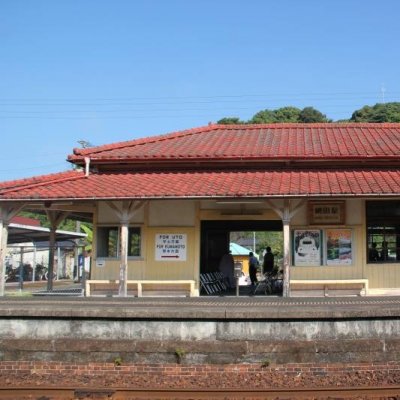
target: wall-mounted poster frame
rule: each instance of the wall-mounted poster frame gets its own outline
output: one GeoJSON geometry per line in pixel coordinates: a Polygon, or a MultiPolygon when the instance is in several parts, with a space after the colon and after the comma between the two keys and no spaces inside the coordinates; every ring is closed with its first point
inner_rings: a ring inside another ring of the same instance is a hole
{"type": "Polygon", "coordinates": [[[345,225],[345,201],[308,201],[308,209],[309,225],[345,225]]]}
{"type": "Polygon", "coordinates": [[[353,245],[352,230],[350,229],[335,229],[331,228],[325,230],[326,240],[326,262],[328,266],[333,265],[351,265],[353,261],[353,257],[352,246],[353,245]]]}
{"type": "Polygon", "coordinates": [[[322,266],[322,230],[313,229],[298,229],[293,231],[293,256],[294,266],[322,266]]]}

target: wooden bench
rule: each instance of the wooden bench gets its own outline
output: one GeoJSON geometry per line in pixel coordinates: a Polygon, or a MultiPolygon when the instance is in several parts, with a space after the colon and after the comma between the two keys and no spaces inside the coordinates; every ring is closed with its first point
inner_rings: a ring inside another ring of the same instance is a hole
{"type": "MultiPolygon", "coordinates": [[[[142,297],[145,291],[147,295],[160,296],[187,295],[192,298],[195,294],[195,280],[127,280],[128,295],[132,296],[142,297]]],[[[118,295],[119,284],[119,280],[87,280],[86,283],[85,290],[86,296],[100,295],[101,296],[113,296],[118,295]]]]}
{"type": "Polygon", "coordinates": [[[355,279],[331,280],[319,279],[313,280],[290,280],[290,291],[293,296],[323,296],[327,297],[331,295],[367,295],[369,287],[368,279],[355,279]]]}

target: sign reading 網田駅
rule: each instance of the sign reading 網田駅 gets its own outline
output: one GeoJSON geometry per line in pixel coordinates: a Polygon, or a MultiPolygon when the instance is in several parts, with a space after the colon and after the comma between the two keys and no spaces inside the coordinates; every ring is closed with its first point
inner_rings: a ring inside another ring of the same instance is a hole
{"type": "Polygon", "coordinates": [[[155,261],[186,261],[187,238],[187,234],[171,233],[164,233],[162,234],[156,234],[155,245],[155,261]]]}
{"type": "Polygon", "coordinates": [[[345,201],[309,201],[309,221],[310,225],[338,225],[345,224],[345,201]]]}

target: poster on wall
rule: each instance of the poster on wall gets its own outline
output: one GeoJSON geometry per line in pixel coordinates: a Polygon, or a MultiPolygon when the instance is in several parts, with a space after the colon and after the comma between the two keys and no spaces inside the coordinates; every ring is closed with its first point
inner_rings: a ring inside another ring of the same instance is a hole
{"type": "Polygon", "coordinates": [[[326,232],[327,260],[327,265],[348,265],[352,264],[352,231],[349,229],[327,229],[326,232]]]}
{"type": "Polygon", "coordinates": [[[294,266],[318,266],[322,265],[321,258],[321,230],[294,230],[294,266]]]}
{"type": "Polygon", "coordinates": [[[176,233],[172,234],[168,233],[161,234],[156,234],[155,243],[155,261],[186,261],[187,238],[187,234],[182,234],[176,233]]]}

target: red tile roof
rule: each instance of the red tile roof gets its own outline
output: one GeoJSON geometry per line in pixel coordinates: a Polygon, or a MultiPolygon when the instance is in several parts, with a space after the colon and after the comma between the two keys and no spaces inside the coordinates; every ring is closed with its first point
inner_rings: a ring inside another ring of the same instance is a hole
{"type": "Polygon", "coordinates": [[[158,160],[162,161],[171,160],[254,160],[288,160],[305,159],[309,160],[334,159],[381,159],[398,158],[400,153],[400,124],[352,124],[327,123],[323,124],[268,124],[246,125],[214,125],[158,136],[84,149],[74,149],[74,154],[69,156],[69,160],[73,162],[81,162],[85,156],[90,157],[92,165],[98,162],[105,162],[158,160]]]}
{"type": "Polygon", "coordinates": [[[86,178],[83,172],[75,172],[67,180],[64,174],[60,174],[58,180],[54,174],[47,182],[36,182],[25,180],[24,184],[18,182],[14,188],[0,189],[0,200],[35,199],[47,200],[84,199],[122,199],[126,198],[147,199],[174,198],[235,198],[252,197],[256,198],[289,196],[293,197],[312,196],[389,196],[400,194],[400,169],[350,169],[314,170],[310,169],[298,170],[284,170],[234,170],[192,171],[136,172],[92,173],[86,178]]]}
{"type": "Polygon", "coordinates": [[[61,181],[67,179],[71,179],[82,176],[82,173],[78,171],[65,171],[65,172],[50,174],[36,176],[28,178],[9,181],[0,182],[0,191],[10,189],[17,189],[21,187],[27,188],[31,185],[36,185],[40,184],[44,182],[47,183],[55,181],[61,181]]]}

